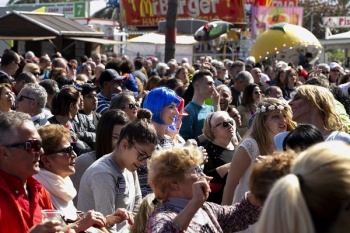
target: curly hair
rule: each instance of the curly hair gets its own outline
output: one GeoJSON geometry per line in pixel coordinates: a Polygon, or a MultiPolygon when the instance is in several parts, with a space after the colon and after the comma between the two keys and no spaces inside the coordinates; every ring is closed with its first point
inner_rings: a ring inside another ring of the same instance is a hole
{"type": "Polygon", "coordinates": [[[169,187],[173,181],[182,181],[186,179],[186,170],[197,165],[200,165],[203,161],[203,157],[202,153],[197,150],[193,148],[183,147],[185,148],[174,148],[170,150],[163,150],[158,153],[154,154],[148,164],[148,181],[154,192],[157,199],[165,201],[169,198],[169,187]]]}

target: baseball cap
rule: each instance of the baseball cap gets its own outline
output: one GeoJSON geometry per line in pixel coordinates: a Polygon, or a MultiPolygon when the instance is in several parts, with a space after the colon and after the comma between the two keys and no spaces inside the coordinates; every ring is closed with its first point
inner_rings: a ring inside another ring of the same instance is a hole
{"type": "Polygon", "coordinates": [[[127,78],[124,76],[119,75],[114,69],[107,69],[101,73],[99,80],[99,85],[102,86],[104,82],[112,81],[121,81],[127,78]]]}
{"type": "Polygon", "coordinates": [[[188,114],[185,110],[184,112],[184,99],[180,97],[179,96],[180,103],[177,108],[179,113],[179,116],[188,116],[188,114]]]}

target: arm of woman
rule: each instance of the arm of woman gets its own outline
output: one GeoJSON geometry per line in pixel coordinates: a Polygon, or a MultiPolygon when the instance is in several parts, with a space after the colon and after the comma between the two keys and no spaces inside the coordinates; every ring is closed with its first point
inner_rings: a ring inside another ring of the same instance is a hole
{"type": "Polygon", "coordinates": [[[240,146],[237,150],[232,159],[232,160],[226,181],[226,184],[224,190],[222,202],[222,205],[232,205],[232,202],[235,191],[240,179],[241,179],[246,171],[249,167],[251,162],[251,160],[248,154],[248,153],[244,147],[240,146]]]}
{"type": "Polygon", "coordinates": [[[192,185],[193,195],[193,197],[184,209],[174,218],[173,222],[176,224],[184,231],[187,229],[193,217],[198,210],[200,208],[201,208],[204,203],[207,199],[209,195],[210,189],[209,184],[206,178],[202,177],[192,185]]]}

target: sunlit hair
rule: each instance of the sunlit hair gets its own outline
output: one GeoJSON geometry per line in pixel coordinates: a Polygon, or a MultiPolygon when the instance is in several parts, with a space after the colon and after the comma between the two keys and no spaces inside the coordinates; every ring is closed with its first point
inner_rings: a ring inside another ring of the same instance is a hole
{"type": "Polygon", "coordinates": [[[75,104],[79,101],[80,95],[79,91],[76,88],[72,87],[65,87],[60,90],[60,92],[55,95],[52,100],[52,107],[51,111],[53,115],[55,115],[68,116],[70,111],[70,105],[75,104]]]}
{"type": "Polygon", "coordinates": [[[158,142],[158,139],[156,131],[151,121],[152,115],[152,114],[149,110],[145,109],[140,109],[137,114],[137,118],[134,120],[130,122],[122,128],[117,144],[117,146],[119,146],[121,141],[124,139],[128,140],[130,148],[131,146],[132,148],[133,144],[133,143],[153,145],[156,146],[158,142]]]}
{"type": "Polygon", "coordinates": [[[153,115],[152,120],[153,121],[159,124],[164,124],[163,120],[161,118],[162,111],[164,107],[168,106],[173,103],[175,103],[177,107],[178,106],[180,102],[180,100],[176,93],[172,90],[166,87],[160,87],[152,90],[148,93],[145,99],[143,104],[143,108],[145,108],[151,111],[153,115]]]}
{"type": "Polygon", "coordinates": [[[144,90],[148,90],[149,91],[155,88],[155,86],[156,88],[161,79],[159,76],[155,75],[153,76],[151,76],[146,83],[145,88],[144,86],[144,90]]]}
{"type": "MultiPolygon", "coordinates": [[[[250,130],[249,129],[245,137],[250,137],[256,140],[261,155],[265,155],[269,153],[274,140],[268,136],[268,132],[266,123],[269,116],[273,114],[275,111],[269,109],[264,112],[257,113],[253,121],[253,124],[250,130]]],[[[290,107],[285,101],[274,98],[266,98],[258,103],[258,108],[262,108],[263,105],[267,110],[270,105],[274,105],[277,110],[277,106],[284,106],[284,109],[282,111],[283,116],[286,118],[287,131],[293,130],[297,125],[292,119],[292,112],[290,107]]]]}
{"type": "Polygon", "coordinates": [[[243,93],[243,95],[241,103],[242,106],[247,106],[254,105],[255,103],[253,97],[254,88],[259,87],[259,85],[254,83],[250,83],[245,89],[243,93]]]}
{"type": "Polygon", "coordinates": [[[350,146],[343,142],[335,141],[321,143],[311,147],[307,150],[299,155],[291,169],[291,173],[277,181],[271,190],[265,203],[257,227],[255,228],[257,233],[280,233],[293,232],[304,233],[327,232],[332,232],[332,226],[337,220],[341,211],[345,211],[349,207],[350,193],[350,155],[349,157],[350,146]]]}
{"type": "Polygon", "coordinates": [[[131,92],[122,92],[117,95],[116,95],[112,98],[111,103],[109,109],[123,109],[125,106],[126,102],[127,102],[131,99],[133,99],[135,102],[135,97],[133,93],[131,92]]]}
{"type": "Polygon", "coordinates": [[[1,94],[4,89],[5,91],[5,87],[6,88],[11,91],[12,91],[11,86],[9,83],[0,83],[0,100],[1,98],[1,94]]]}
{"type": "MultiPolygon", "coordinates": [[[[180,71],[184,71],[188,69],[185,67],[179,67],[176,72],[175,74],[175,78],[181,79],[177,76],[182,72],[180,71]]],[[[186,84],[190,82],[188,75],[186,76],[186,80],[187,82],[183,84],[186,84]]]]}
{"type": "Polygon", "coordinates": [[[10,143],[17,141],[16,137],[19,137],[18,132],[23,125],[28,124],[32,124],[32,126],[34,126],[31,118],[29,114],[21,112],[17,112],[13,111],[11,112],[0,112],[0,147],[1,145],[12,144],[10,143]]]}
{"type": "Polygon", "coordinates": [[[326,88],[318,86],[312,85],[302,85],[296,89],[296,93],[301,99],[307,100],[311,102],[311,104],[315,105],[319,111],[322,117],[325,129],[335,131],[341,131],[348,132],[348,127],[342,123],[341,119],[336,112],[335,105],[335,101],[334,97],[330,91],[326,88]]]}
{"type": "Polygon", "coordinates": [[[298,80],[299,75],[298,74],[296,70],[294,69],[290,69],[286,71],[284,78],[284,85],[287,86],[289,82],[289,75],[291,74],[295,74],[296,76],[296,80],[294,84],[294,86],[295,86],[298,80]]]}
{"type": "Polygon", "coordinates": [[[71,137],[69,129],[61,125],[57,124],[50,124],[48,125],[42,126],[38,128],[38,132],[42,140],[42,147],[44,150],[44,154],[48,155],[52,153],[57,150],[57,149],[63,140],[65,140],[69,142],[71,137]]]}
{"type": "Polygon", "coordinates": [[[215,126],[215,122],[218,123],[217,120],[217,119],[222,118],[224,118],[233,120],[233,126],[235,132],[236,127],[235,122],[229,115],[228,112],[224,111],[219,111],[211,113],[210,113],[206,118],[204,122],[203,129],[203,133],[205,136],[209,141],[213,141],[215,140],[215,136],[213,133],[213,127],[215,126]]]}
{"type": "Polygon", "coordinates": [[[152,188],[157,198],[163,201],[167,200],[169,196],[169,189],[171,188],[171,184],[176,181],[181,181],[185,180],[187,176],[186,172],[189,168],[200,165],[203,161],[203,157],[202,153],[197,150],[193,148],[184,147],[182,148],[174,148],[170,150],[163,150],[159,152],[154,154],[151,159],[148,163],[148,182],[152,188]]]}
{"type": "Polygon", "coordinates": [[[146,230],[146,223],[149,217],[154,210],[161,205],[162,202],[155,198],[155,197],[154,193],[150,193],[143,199],[138,211],[135,217],[134,218],[134,223],[130,228],[130,233],[144,233],[146,230]]]}
{"type": "Polygon", "coordinates": [[[96,159],[100,158],[101,157],[106,154],[110,153],[113,151],[113,147],[111,139],[113,134],[113,130],[115,125],[121,125],[121,126],[125,125],[130,122],[129,118],[125,112],[119,109],[110,109],[105,112],[104,112],[99,120],[96,130],[96,141],[95,145],[96,149],[96,159]]]}
{"type": "Polygon", "coordinates": [[[23,71],[29,72],[33,74],[37,72],[38,73],[40,73],[40,68],[37,64],[33,63],[28,63],[23,67],[23,71]]]}
{"type": "Polygon", "coordinates": [[[277,71],[276,80],[276,86],[281,87],[285,86],[284,79],[285,81],[285,75],[286,71],[284,69],[280,69],[277,71]],[[280,76],[283,75],[283,79],[281,81],[280,76]]]}
{"type": "Polygon", "coordinates": [[[261,205],[263,205],[274,183],[280,178],[289,173],[293,162],[297,154],[290,150],[287,152],[276,152],[272,155],[267,157],[260,162],[254,164],[250,178],[249,183],[249,190],[254,194],[255,198],[259,201],[261,205]]]}

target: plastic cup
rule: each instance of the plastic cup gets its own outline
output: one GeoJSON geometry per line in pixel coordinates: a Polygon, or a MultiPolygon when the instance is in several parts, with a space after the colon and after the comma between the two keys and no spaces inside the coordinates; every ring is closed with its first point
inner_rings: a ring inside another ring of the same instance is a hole
{"type": "Polygon", "coordinates": [[[58,221],[62,223],[62,220],[60,211],[56,210],[53,210],[45,209],[41,211],[42,215],[42,222],[54,221],[58,221]]]}

